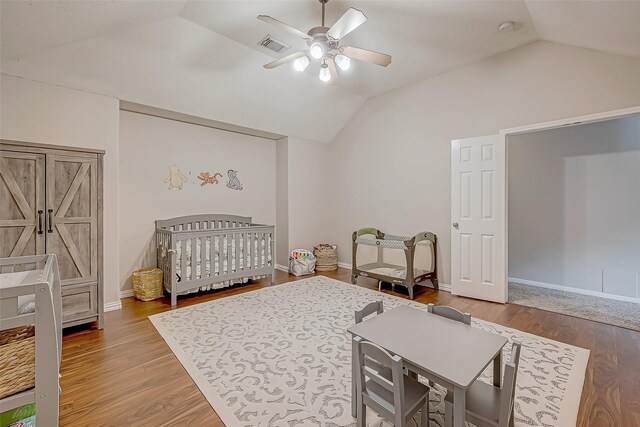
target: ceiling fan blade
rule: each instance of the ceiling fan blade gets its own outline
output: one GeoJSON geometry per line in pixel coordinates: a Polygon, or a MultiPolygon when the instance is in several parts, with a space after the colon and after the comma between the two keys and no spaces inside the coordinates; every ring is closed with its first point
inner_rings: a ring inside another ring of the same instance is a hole
{"type": "Polygon", "coordinates": [[[339,40],[351,32],[364,23],[367,19],[363,12],[353,8],[349,8],[334,24],[327,32],[326,35],[336,40],[339,40]]]}
{"type": "Polygon", "coordinates": [[[350,58],[371,63],[386,67],[390,64],[392,59],[390,55],[368,50],[349,46],[345,46],[340,48],[340,52],[344,55],[350,58]]]}
{"type": "Polygon", "coordinates": [[[266,23],[270,24],[281,29],[303,39],[310,39],[310,36],[305,33],[282,22],[272,17],[265,15],[258,15],[257,18],[262,21],[266,23]]]}
{"type": "Polygon", "coordinates": [[[337,71],[335,62],[332,58],[328,58],[326,61],[329,70],[331,75],[331,79],[329,83],[334,84],[336,84],[339,76],[337,71]]]}
{"type": "Polygon", "coordinates": [[[306,55],[306,51],[299,51],[283,57],[264,65],[263,67],[267,69],[272,69],[278,66],[296,59],[306,55]]]}

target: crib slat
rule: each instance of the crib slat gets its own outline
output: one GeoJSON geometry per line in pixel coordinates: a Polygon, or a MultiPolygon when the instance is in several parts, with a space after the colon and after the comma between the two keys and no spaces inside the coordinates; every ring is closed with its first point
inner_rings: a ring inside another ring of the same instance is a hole
{"type": "Polygon", "coordinates": [[[220,235],[217,237],[218,241],[218,255],[217,259],[218,269],[218,274],[220,275],[224,274],[223,266],[224,246],[224,235],[220,235]]]}
{"type": "Polygon", "coordinates": [[[263,249],[262,251],[264,238],[264,233],[259,233],[259,239],[257,243],[257,249],[258,263],[258,267],[261,268],[263,267],[263,249]]]}
{"type": "Polygon", "coordinates": [[[216,248],[219,248],[219,242],[218,244],[219,239],[218,236],[214,235],[211,239],[211,255],[210,253],[211,261],[211,276],[215,276],[217,274],[216,271],[219,271],[219,255],[218,257],[216,248]]]}
{"type": "Polygon", "coordinates": [[[226,235],[226,245],[227,250],[226,254],[227,264],[226,273],[231,273],[232,271],[232,234],[228,233],[226,235]]]}
{"type": "Polygon", "coordinates": [[[269,258],[271,261],[270,265],[274,264],[273,263],[273,257],[274,241],[273,234],[270,232],[268,233],[269,237],[269,241],[267,259],[268,264],[269,262],[269,258]]]}
{"type": "MultiPolygon", "coordinates": [[[[200,240],[200,278],[209,277],[209,273],[207,270],[207,245],[209,242],[209,237],[205,236],[200,240]]],[[[209,263],[209,268],[211,268],[211,263],[209,263]]]]}
{"type": "Polygon", "coordinates": [[[243,235],[243,270],[247,270],[249,267],[248,261],[249,259],[249,253],[250,253],[248,245],[248,233],[244,232],[243,235]]]}
{"type": "Polygon", "coordinates": [[[195,241],[191,237],[188,241],[188,246],[190,250],[191,256],[187,258],[187,263],[191,268],[188,276],[188,280],[193,280],[197,275],[197,267],[195,263],[197,254],[196,255],[195,241]]]}
{"type": "Polygon", "coordinates": [[[181,257],[181,267],[180,272],[182,282],[187,280],[187,260],[186,256],[187,250],[187,240],[183,240],[179,243],[181,243],[181,249],[180,253],[181,257]]]}
{"type": "Polygon", "coordinates": [[[234,255],[234,271],[236,272],[240,271],[240,241],[241,235],[238,233],[234,233],[235,257],[234,255]]]}
{"type": "Polygon", "coordinates": [[[257,234],[256,232],[255,252],[255,256],[254,257],[256,265],[256,268],[261,268],[261,251],[262,233],[258,232],[257,234]]]}
{"type": "Polygon", "coordinates": [[[256,233],[251,233],[251,237],[250,248],[251,254],[250,258],[251,268],[253,269],[257,267],[256,265],[255,256],[256,254],[255,249],[255,245],[257,238],[257,237],[256,233]]]}

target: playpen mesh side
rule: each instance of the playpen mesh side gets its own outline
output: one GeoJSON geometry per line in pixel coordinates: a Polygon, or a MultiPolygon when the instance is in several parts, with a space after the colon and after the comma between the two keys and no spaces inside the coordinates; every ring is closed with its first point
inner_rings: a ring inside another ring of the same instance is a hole
{"type": "MultiPolygon", "coordinates": [[[[377,263],[379,259],[379,253],[381,253],[381,259],[382,263],[396,266],[400,269],[406,269],[406,262],[405,245],[403,240],[408,240],[412,237],[389,235],[385,235],[385,240],[379,240],[373,235],[368,234],[360,236],[355,241],[358,246],[356,253],[356,265],[359,269],[364,266],[377,263]]],[[[424,273],[433,271],[433,244],[428,240],[419,241],[415,246],[414,261],[414,266],[415,274],[419,275],[424,273]]],[[[406,270],[401,276],[406,277],[406,270]]],[[[399,275],[399,272],[394,272],[394,275],[399,275]]]]}

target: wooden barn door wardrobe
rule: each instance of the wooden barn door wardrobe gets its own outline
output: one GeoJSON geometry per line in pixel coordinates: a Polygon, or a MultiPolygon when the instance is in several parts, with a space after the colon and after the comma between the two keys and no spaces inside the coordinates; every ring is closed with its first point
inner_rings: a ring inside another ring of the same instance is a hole
{"type": "Polygon", "coordinates": [[[103,328],[103,306],[102,187],[103,161],[104,151],[1,140],[0,145],[0,258],[42,254],[56,254],[60,270],[62,291],[63,328],[96,321],[99,328],[103,328]]]}

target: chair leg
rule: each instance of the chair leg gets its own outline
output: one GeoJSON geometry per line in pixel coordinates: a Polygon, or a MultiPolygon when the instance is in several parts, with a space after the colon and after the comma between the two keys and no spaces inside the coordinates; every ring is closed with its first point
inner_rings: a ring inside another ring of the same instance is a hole
{"type": "Polygon", "coordinates": [[[358,397],[357,419],[357,427],[366,427],[366,406],[362,401],[362,397],[360,394],[358,397]]]}
{"type": "Polygon", "coordinates": [[[444,419],[446,427],[453,427],[453,406],[449,402],[445,402],[445,415],[444,419]]]}
{"type": "Polygon", "coordinates": [[[513,405],[511,409],[511,411],[508,425],[510,426],[508,427],[514,427],[515,420],[514,411],[514,406],[516,405],[513,405]]]}
{"type": "Polygon", "coordinates": [[[409,299],[412,300],[414,299],[413,292],[413,286],[409,286],[408,288],[409,294],[409,299]]]}
{"type": "Polygon", "coordinates": [[[429,395],[428,397],[427,395],[425,404],[423,407],[421,411],[421,427],[428,427],[429,425],[429,395]]]}

